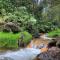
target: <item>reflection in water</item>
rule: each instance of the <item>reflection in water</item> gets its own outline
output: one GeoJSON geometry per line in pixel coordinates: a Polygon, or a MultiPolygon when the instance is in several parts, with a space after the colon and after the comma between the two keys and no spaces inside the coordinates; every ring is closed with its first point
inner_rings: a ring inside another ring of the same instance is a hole
{"type": "Polygon", "coordinates": [[[21,49],[21,50],[14,52],[10,52],[9,54],[9,52],[3,55],[0,55],[0,60],[32,60],[40,53],[42,52],[38,49],[28,48],[24,48],[26,49],[21,49]]]}

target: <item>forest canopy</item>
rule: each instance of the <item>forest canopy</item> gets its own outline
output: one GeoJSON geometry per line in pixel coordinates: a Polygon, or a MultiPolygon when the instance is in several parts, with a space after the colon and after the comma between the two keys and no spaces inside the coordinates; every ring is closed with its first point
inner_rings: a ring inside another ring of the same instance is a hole
{"type": "Polygon", "coordinates": [[[31,28],[33,28],[33,30],[37,30],[36,29],[40,32],[48,32],[52,30],[54,30],[58,28],[60,28],[60,22],[59,24],[60,20],[60,0],[0,0],[0,21],[13,21],[18,22],[19,20],[21,31],[22,29],[25,30],[29,30],[31,25],[31,28]],[[24,26],[25,24],[25,28],[24,26]]]}

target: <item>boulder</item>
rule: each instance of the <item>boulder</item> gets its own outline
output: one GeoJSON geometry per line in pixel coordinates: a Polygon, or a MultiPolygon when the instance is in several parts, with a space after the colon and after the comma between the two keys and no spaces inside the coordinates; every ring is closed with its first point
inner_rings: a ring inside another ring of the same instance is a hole
{"type": "Polygon", "coordinates": [[[24,38],[24,35],[22,34],[18,41],[18,46],[21,47],[26,47],[26,43],[23,42],[24,38]]]}
{"type": "Polygon", "coordinates": [[[54,40],[50,40],[48,44],[48,48],[50,48],[54,46],[56,46],[56,42],[58,42],[54,40]]]}
{"type": "Polygon", "coordinates": [[[11,32],[11,28],[7,26],[5,27],[3,27],[3,32],[11,32]]]}
{"type": "Polygon", "coordinates": [[[4,24],[3,31],[6,32],[10,32],[17,33],[21,30],[19,29],[20,27],[16,25],[16,24],[12,22],[7,22],[9,23],[4,24]]]}
{"type": "Polygon", "coordinates": [[[57,45],[55,46],[60,48],[60,36],[56,37],[55,38],[56,44],[57,45]]]}
{"type": "Polygon", "coordinates": [[[22,41],[24,40],[18,40],[18,47],[26,47],[28,45],[22,41]]]}
{"type": "Polygon", "coordinates": [[[33,60],[60,60],[60,49],[56,47],[54,47],[50,48],[47,52],[43,52],[43,53],[37,55],[37,57],[33,60]]]}

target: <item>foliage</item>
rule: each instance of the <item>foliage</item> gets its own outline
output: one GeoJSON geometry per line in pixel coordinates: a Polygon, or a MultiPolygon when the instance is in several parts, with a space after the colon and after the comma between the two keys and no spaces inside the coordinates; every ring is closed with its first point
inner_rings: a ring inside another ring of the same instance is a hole
{"type": "Polygon", "coordinates": [[[29,26],[32,26],[34,31],[34,28],[35,30],[37,26],[37,28],[40,32],[44,31],[42,32],[48,32],[55,29],[60,27],[60,22],[59,24],[60,20],[59,22],[60,18],[60,13],[59,15],[60,11],[58,10],[60,10],[59,6],[60,8],[60,0],[44,0],[39,3],[39,4],[38,6],[38,1],[34,0],[7,0],[3,1],[5,0],[0,0],[0,16],[4,16],[2,18],[5,16],[9,17],[7,19],[5,18],[4,20],[12,21],[13,19],[14,22],[18,22],[21,28],[21,30],[26,30],[30,28],[29,26]]]}
{"type": "Polygon", "coordinates": [[[59,35],[60,37],[60,29],[56,30],[58,28],[60,28],[60,0],[0,0],[0,21],[7,22],[5,23],[9,22],[13,22],[20,26],[21,31],[24,31],[22,32],[17,34],[7,33],[0,32],[0,47],[14,48],[18,47],[17,42],[17,41],[20,35],[20,38],[23,33],[24,37],[23,42],[28,43],[31,39],[32,38],[31,34],[34,36],[39,36],[39,32],[49,32],[48,35],[52,37],[52,36],[59,35]],[[38,2],[39,1],[41,2],[38,2]],[[29,32],[26,32],[27,31],[29,32]],[[50,32],[51,31],[53,32],[50,32]]]}
{"type": "Polygon", "coordinates": [[[56,30],[49,32],[48,35],[50,37],[60,36],[60,29],[56,29],[56,30]]]}
{"type": "Polygon", "coordinates": [[[56,6],[51,8],[48,13],[48,17],[50,17],[49,20],[52,20],[53,24],[59,26],[60,25],[59,21],[60,23],[60,7],[59,9],[60,5],[60,4],[56,6]]]}
{"type": "Polygon", "coordinates": [[[19,37],[21,40],[22,34],[24,38],[23,39],[24,44],[25,43],[29,43],[31,41],[32,37],[32,35],[25,31],[23,32],[21,32],[17,34],[9,33],[0,32],[0,48],[18,48],[18,43],[19,37]]]}
{"type": "Polygon", "coordinates": [[[32,37],[33,36],[29,33],[25,31],[23,32],[21,32],[20,35],[20,41],[22,39],[24,43],[29,43],[31,41],[32,37]],[[22,36],[23,36],[23,37],[22,38],[22,36]]]}
{"type": "Polygon", "coordinates": [[[60,4],[60,0],[47,0],[47,3],[48,1],[51,6],[52,7],[57,5],[60,4]]]}
{"type": "Polygon", "coordinates": [[[18,48],[18,39],[20,35],[20,33],[17,34],[7,33],[0,32],[0,48],[18,48]]]}
{"type": "Polygon", "coordinates": [[[7,0],[3,1],[5,0],[0,0],[0,9],[5,9],[7,13],[8,12],[12,12],[14,9],[14,4],[13,6],[10,0],[7,0]]]}
{"type": "Polygon", "coordinates": [[[8,13],[8,18],[5,19],[5,21],[10,22],[17,22],[19,25],[21,29],[21,30],[25,30],[30,27],[27,26],[31,26],[29,25],[34,26],[36,23],[36,18],[35,20],[34,15],[33,17],[31,13],[30,15],[27,11],[26,7],[18,7],[13,13],[12,15],[12,13],[8,13]]]}
{"type": "Polygon", "coordinates": [[[43,31],[47,32],[57,29],[55,28],[60,28],[60,22],[59,24],[60,20],[60,13],[59,15],[60,11],[60,7],[59,9],[60,5],[59,3],[58,5],[50,8],[49,7],[44,10],[42,14],[42,20],[40,20],[40,24],[41,23],[39,26],[41,27],[39,29],[43,31]]]}

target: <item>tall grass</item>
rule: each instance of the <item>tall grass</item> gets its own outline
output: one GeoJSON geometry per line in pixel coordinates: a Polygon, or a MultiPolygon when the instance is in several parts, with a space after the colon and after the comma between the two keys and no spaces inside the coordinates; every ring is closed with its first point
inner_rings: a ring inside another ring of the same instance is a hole
{"type": "Polygon", "coordinates": [[[56,29],[56,30],[49,32],[48,35],[50,37],[60,36],[60,29],[56,29]]]}
{"type": "Polygon", "coordinates": [[[16,34],[10,33],[6,33],[0,32],[0,48],[4,47],[5,48],[18,48],[18,42],[17,44],[18,40],[20,33],[16,34]]]}
{"type": "Polygon", "coordinates": [[[24,32],[16,33],[18,34],[8,33],[0,32],[0,48],[18,48],[18,40],[20,39],[21,41],[21,36],[23,35],[24,36],[23,41],[23,42],[27,44],[29,41],[30,43],[31,38],[32,40],[32,35],[25,31],[24,32]]]}

